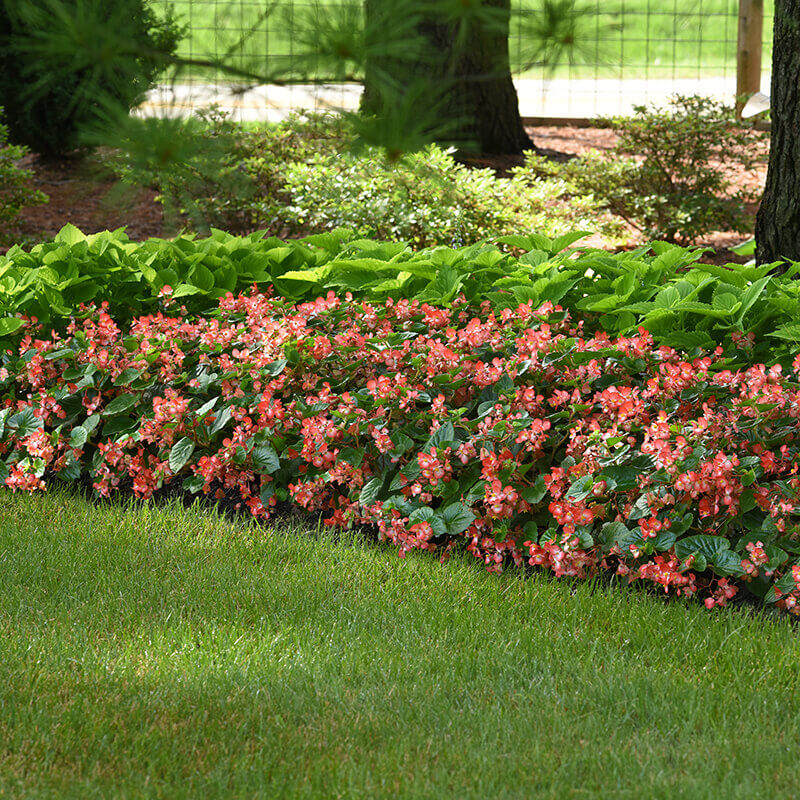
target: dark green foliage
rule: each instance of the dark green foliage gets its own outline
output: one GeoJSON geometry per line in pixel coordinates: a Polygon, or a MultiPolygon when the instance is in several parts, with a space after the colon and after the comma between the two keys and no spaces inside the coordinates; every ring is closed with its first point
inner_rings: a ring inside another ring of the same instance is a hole
{"type": "Polygon", "coordinates": [[[762,136],[735,120],[731,112],[721,104],[708,98],[675,96],[665,110],[636,105],[634,116],[601,120],[619,133],[619,140],[608,154],[593,152],[559,166],[532,154],[521,174],[560,176],[581,193],[593,193],[610,211],[626,220],[649,238],[688,242],[715,230],[748,231],[752,225],[744,213],[746,203],[757,201],[757,193],[745,188],[732,191],[728,169],[750,169],[759,158],[763,158],[762,136]]]}
{"type": "Polygon", "coordinates": [[[26,154],[26,149],[21,146],[8,144],[8,131],[2,120],[2,108],[0,108],[0,243],[4,241],[8,228],[12,226],[21,208],[28,206],[47,202],[47,196],[31,186],[32,172],[21,167],[18,162],[26,154]]]}
{"type": "Polygon", "coordinates": [[[183,32],[170,14],[160,19],[152,10],[148,0],[80,0],[33,2],[29,0],[0,0],[0,105],[5,105],[11,141],[26,146],[47,157],[62,155],[85,143],[81,136],[110,115],[128,110],[138,104],[175,49],[183,32]]]}

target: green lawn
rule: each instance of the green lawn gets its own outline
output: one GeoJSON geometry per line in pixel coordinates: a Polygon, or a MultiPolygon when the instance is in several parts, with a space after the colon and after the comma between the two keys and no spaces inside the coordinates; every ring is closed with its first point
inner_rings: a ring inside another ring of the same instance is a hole
{"type": "MultiPolygon", "coordinates": [[[[648,0],[614,0],[602,3],[597,0],[576,3],[583,11],[576,38],[580,44],[577,65],[571,68],[563,57],[555,70],[555,76],[648,78],[694,77],[735,72],[738,0],[673,0],[666,4],[648,0]]],[[[180,18],[190,26],[190,32],[182,47],[182,53],[202,57],[223,53],[243,39],[245,57],[259,59],[269,54],[273,66],[294,61],[303,51],[303,45],[290,31],[299,19],[308,19],[314,0],[278,0],[268,3],[257,0],[156,0],[154,4],[158,8],[171,4],[180,18]]],[[[510,45],[512,58],[519,63],[529,60],[531,52],[519,17],[512,22],[510,45]]],[[[766,0],[764,66],[769,66],[773,0],[766,0]]],[[[321,0],[321,6],[360,8],[358,0],[321,0]]],[[[516,0],[511,7],[517,9],[540,9],[542,0],[516,0]]],[[[528,73],[532,78],[542,75],[539,70],[528,73]]]]}
{"type": "Polygon", "coordinates": [[[662,601],[631,591],[515,575],[491,576],[472,561],[456,558],[443,567],[426,555],[399,560],[391,548],[334,539],[312,531],[226,522],[212,511],[143,507],[93,506],[66,493],[24,497],[1,493],[0,498],[0,797],[107,798],[359,797],[480,798],[764,798],[796,796],[800,788],[796,747],[800,734],[800,638],[789,622],[662,601]]]}

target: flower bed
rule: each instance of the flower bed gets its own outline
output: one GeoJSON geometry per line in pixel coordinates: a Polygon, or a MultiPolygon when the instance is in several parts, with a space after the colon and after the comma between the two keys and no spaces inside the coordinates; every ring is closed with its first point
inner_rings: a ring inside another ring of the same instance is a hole
{"type": "Polygon", "coordinates": [[[700,595],[709,607],[723,604],[742,588],[791,610],[800,596],[797,535],[800,356],[788,375],[779,366],[733,369],[721,350],[689,360],[667,346],[656,347],[647,331],[615,340],[604,334],[582,337],[582,326],[558,306],[525,304],[495,312],[488,301],[475,308],[457,300],[450,309],[404,300],[370,304],[332,295],[299,305],[257,293],[223,298],[219,310],[204,318],[158,313],[140,317],[123,333],[103,308],[69,327],[65,335],[28,329],[17,354],[5,353],[0,373],[2,477],[11,489],[42,490],[51,479],[75,480],[87,474],[101,496],[122,488],[146,498],[163,485],[178,482],[188,493],[233,494],[255,515],[266,516],[277,501],[288,500],[324,515],[327,525],[372,524],[403,553],[415,548],[446,554],[461,544],[493,570],[530,564],[580,578],[607,569],[681,595],[700,595]]]}

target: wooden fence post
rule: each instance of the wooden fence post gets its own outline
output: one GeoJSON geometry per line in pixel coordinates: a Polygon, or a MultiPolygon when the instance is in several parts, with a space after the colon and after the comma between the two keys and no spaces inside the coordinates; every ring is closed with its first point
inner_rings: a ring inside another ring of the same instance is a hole
{"type": "Polygon", "coordinates": [[[737,117],[740,113],[748,96],[760,91],[762,51],[763,23],[763,0],[739,0],[737,55],[737,86],[736,90],[737,98],[736,105],[737,117]]]}

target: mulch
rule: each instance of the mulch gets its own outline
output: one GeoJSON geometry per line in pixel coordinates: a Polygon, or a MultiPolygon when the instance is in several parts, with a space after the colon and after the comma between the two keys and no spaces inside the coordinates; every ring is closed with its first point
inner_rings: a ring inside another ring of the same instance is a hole
{"type": "MultiPolygon", "coordinates": [[[[87,234],[125,226],[131,239],[138,240],[165,235],[162,209],[152,189],[123,190],[109,173],[103,171],[96,161],[71,158],[54,161],[43,161],[32,155],[23,160],[24,166],[34,170],[34,186],[49,196],[49,204],[22,209],[14,238],[26,244],[51,238],[69,221],[87,234]]],[[[609,150],[616,142],[616,133],[610,129],[567,127],[538,127],[527,130],[544,155],[560,160],[583,154],[592,149],[609,150]]],[[[704,259],[717,264],[745,260],[728,249],[746,240],[748,236],[729,231],[711,233],[696,244],[715,249],[715,253],[704,259]]],[[[522,163],[522,157],[504,156],[476,156],[465,161],[473,167],[491,167],[499,176],[508,175],[511,168],[522,163]]],[[[763,187],[766,174],[766,162],[750,172],[732,172],[729,176],[736,186],[763,187]]],[[[747,210],[754,218],[757,209],[755,205],[747,210]]],[[[602,240],[588,242],[602,247],[602,240]]],[[[631,230],[633,244],[637,235],[631,230]]]]}
{"type": "Polygon", "coordinates": [[[25,208],[20,213],[18,229],[15,233],[21,242],[46,240],[54,237],[65,224],[71,223],[87,234],[126,227],[129,238],[139,241],[164,235],[162,208],[156,199],[157,192],[147,189],[123,189],[115,178],[93,161],[76,157],[56,160],[42,160],[32,154],[22,160],[22,165],[34,172],[33,186],[50,197],[47,204],[25,208]]]}

